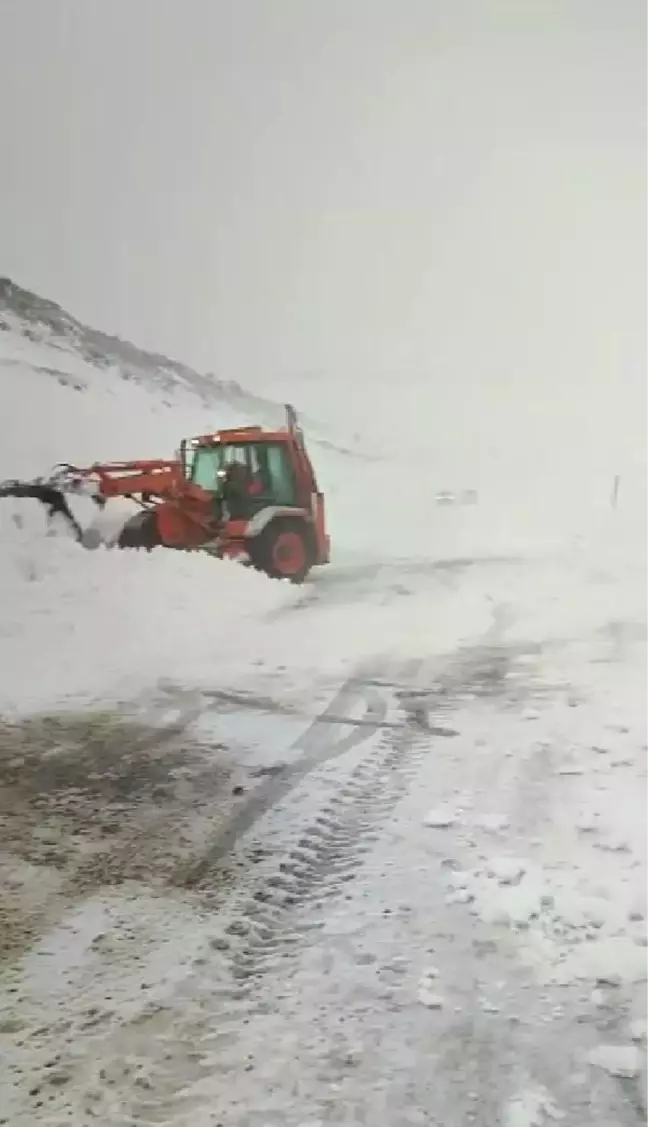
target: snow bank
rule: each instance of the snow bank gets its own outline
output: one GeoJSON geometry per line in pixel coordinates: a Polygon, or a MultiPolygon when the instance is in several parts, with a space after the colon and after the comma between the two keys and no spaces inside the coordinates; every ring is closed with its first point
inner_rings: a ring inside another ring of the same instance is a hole
{"type": "Polygon", "coordinates": [[[3,677],[0,686],[0,710],[25,709],[88,698],[131,699],[163,677],[183,683],[219,684],[219,675],[229,667],[255,659],[254,639],[264,616],[295,599],[294,589],[234,564],[199,554],[173,553],[160,548],[151,554],[100,549],[90,553],[65,536],[47,536],[45,515],[31,514],[19,529],[14,523],[11,503],[0,510],[0,534],[3,545],[0,569],[4,608],[0,625],[3,677]]]}
{"type": "Polygon", "coordinates": [[[492,621],[492,601],[480,582],[452,591],[436,577],[381,568],[361,573],[356,583],[353,570],[319,574],[303,587],[279,583],[238,564],[203,555],[156,550],[149,554],[100,548],[87,552],[64,532],[49,530],[45,513],[38,503],[7,501],[0,508],[0,577],[5,607],[0,626],[0,652],[5,673],[0,688],[0,710],[42,707],[94,698],[131,700],[162,681],[204,689],[229,688],[304,695],[314,703],[318,684],[325,694],[365,661],[379,669],[382,654],[393,660],[447,653],[488,629],[492,621]]]}

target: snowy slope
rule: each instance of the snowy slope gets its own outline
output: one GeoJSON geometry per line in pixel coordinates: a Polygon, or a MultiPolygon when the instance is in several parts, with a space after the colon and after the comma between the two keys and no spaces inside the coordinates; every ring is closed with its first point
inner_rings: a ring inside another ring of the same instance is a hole
{"type": "Polygon", "coordinates": [[[3,350],[3,364],[18,362],[23,355],[35,368],[79,390],[91,383],[108,386],[118,380],[129,382],[153,392],[160,398],[168,400],[169,396],[190,394],[207,406],[219,401],[249,411],[252,403],[258,413],[276,414],[277,404],[245,391],[236,381],[220,379],[213,374],[198,372],[186,365],[162,355],[146,351],[129,342],[87,326],[57,304],[23,288],[9,278],[0,278],[0,332],[10,336],[3,350]]]}
{"type": "MultiPolygon", "coordinates": [[[[0,503],[0,659],[2,962],[0,1017],[8,1075],[2,1109],[11,1124],[252,1124],[384,1123],[388,1127],[427,1122],[538,1127],[560,1120],[574,1127],[632,1127],[640,1122],[646,931],[645,516],[628,498],[613,512],[604,493],[581,501],[484,495],[476,507],[436,507],[437,482],[421,472],[420,459],[368,461],[321,446],[315,456],[328,495],[334,562],[298,590],[213,559],[169,553],[85,552],[65,536],[51,536],[39,508],[0,503]]],[[[167,455],[181,436],[240,419],[240,408],[216,397],[208,407],[194,389],[123,379],[90,363],[75,346],[26,337],[13,325],[0,334],[1,478],[45,472],[54,461],[167,455]]]]}

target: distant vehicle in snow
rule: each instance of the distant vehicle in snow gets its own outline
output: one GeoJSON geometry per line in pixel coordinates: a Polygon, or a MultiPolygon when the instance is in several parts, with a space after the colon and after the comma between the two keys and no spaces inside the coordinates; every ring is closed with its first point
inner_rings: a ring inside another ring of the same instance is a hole
{"type": "Polygon", "coordinates": [[[436,495],[436,504],[445,506],[459,504],[465,505],[468,504],[476,504],[478,501],[478,492],[474,489],[467,489],[458,493],[450,491],[439,491],[436,495]]]}

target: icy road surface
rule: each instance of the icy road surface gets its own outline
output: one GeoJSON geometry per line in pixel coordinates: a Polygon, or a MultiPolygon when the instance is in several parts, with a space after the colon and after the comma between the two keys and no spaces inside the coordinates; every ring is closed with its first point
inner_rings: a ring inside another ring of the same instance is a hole
{"type": "Polygon", "coordinates": [[[19,723],[3,763],[3,874],[6,947],[2,979],[3,1122],[15,1127],[35,1124],[284,1127],[355,1124],[534,1127],[562,1122],[571,1127],[630,1127],[645,1122],[645,621],[627,614],[637,590],[603,569],[554,570],[498,560],[454,565],[341,573],[258,611],[287,662],[261,657],[258,694],[233,674],[221,690],[205,683],[160,690],[170,717],[163,736],[103,733],[75,750],[64,727],[55,746],[19,745],[19,723]],[[341,610],[371,651],[348,639],[355,662],[331,691],[332,660],[319,686],[313,661],[310,689],[272,694],[268,686],[291,682],[290,645],[299,635],[324,641],[342,627],[341,610]],[[415,645],[414,619],[425,633],[415,645]]]}

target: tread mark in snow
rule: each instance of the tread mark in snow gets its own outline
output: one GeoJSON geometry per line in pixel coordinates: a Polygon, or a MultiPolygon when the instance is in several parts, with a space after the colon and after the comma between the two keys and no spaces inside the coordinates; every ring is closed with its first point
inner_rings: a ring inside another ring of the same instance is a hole
{"type": "MultiPolygon", "coordinates": [[[[290,967],[299,951],[308,945],[309,932],[323,926],[317,910],[340,895],[361,870],[363,857],[409,788],[423,758],[439,745],[419,721],[424,694],[413,685],[424,663],[414,660],[398,671],[393,679],[412,686],[401,695],[401,705],[409,721],[398,732],[388,731],[351,770],[305,826],[292,846],[283,849],[270,873],[248,864],[253,882],[241,900],[234,894],[217,904],[222,931],[212,939],[212,952],[188,985],[189,999],[180,990],[169,1012],[167,1030],[153,1040],[142,1030],[139,1046],[148,1077],[146,1095],[126,1082],[122,1121],[131,1116],[141,1126],[173,1122],[176,1127],[195,1122],[196,1110],[207,1105],[215,1076],[228,1076],[241,1030],[253,1017],[270,1011],[290,983],[290,967]],[[260,997],[259,983],[269,976],[273,979],[272,1003],[260,997]],[[193,1016],[187,1016],[186,1001],[190,1002],[193,1016]]],[[[206,890],[220,885],[219,871],[244,835],[264,813],[281,803],[292,789],[319,765],[356,747],[367,735],[358,727],[334,743],[324,714],[299,743],[306,753],[293,770],[271,780],[260,796],[226,829],[192,875],[192,884],[206,890]]],[[[452,706],[468,683],[490,697],[517,691],[504,677],[509,663],[501,654],[481,648],[460,652],[427,694],[427,714],[452,706]]],[[[374,690],[368,698],[364,686],[366,709],[375,719],[384,718],[387,706],[374,690]]],[[[347,703],[358,703],[358,694],[351,681],[341,692],[347,703]]],[[[329,710],[339,715],[341,703],[339,696],[329,710]]],[[[253,853],[259,842],[250,841],[247,847],[253,853]]]]}
{"type": "MultiPolygon", "coordinates": [[[[205,1012],[191,1023],[183,1021],[182,1044],[193,1045],[189,1060],[184,1050],[150,1064],[155,1071],[153,1103],[150,1088],[144,1102],[129,1094],[129,1111],[141,1125],[168,1122],[181,1123],[182,1106],[187,1098],[187,1123],[191,1120],[193,1100],[199,1097],[194,1086],[226,1068],[222,1053],[235,1042],[238,1028],[266,1007],[254,1000],[261,978],[281,971],[284,982],[289,963],[308,941],[308,933],[321,927],[322,921],[307,917],[307,909],[314,911],[344,892],[348,882],[356,877],[367,853],[415,775],[424,756],[432,750],[430,734],[408,724],[395,736],[391,732],[360,761],[302,830],[295,844],[282,855],[272,873],[260,877],[242,902],[232,905],[221,935],[214,943],[221,957],[202,967],[196,1003],[205,1012]]],[[[331,746],[325,713],[303,745],[311,749],[298,781],[327,759],[352,749],[363,738],[356,729],[331,746]]],[[[219,865],[244,831],[240,824],[221,839],[192,883],[204,888],[215,882],[219,865]]],[[[377,718],[386,712],[386,703],[373,691],[366,706],[377,718]]],[[[423,663],[410,661],[400,672],[403,681],[414,678],[423,663]]],[[[273,805],[280,801],[296,781],[283,778],[273,805]]],[[[262,811],[256,811],[250,824],[269,808],[267,800],[262,811]]],[[[152,1046],[141,1046],[147,1058],[152,1046]]],[[[336,713],[340,708],[339,698],[334,702],[336,713]]]]}

